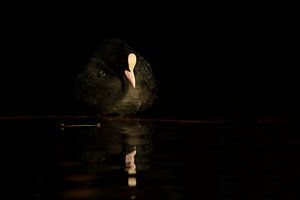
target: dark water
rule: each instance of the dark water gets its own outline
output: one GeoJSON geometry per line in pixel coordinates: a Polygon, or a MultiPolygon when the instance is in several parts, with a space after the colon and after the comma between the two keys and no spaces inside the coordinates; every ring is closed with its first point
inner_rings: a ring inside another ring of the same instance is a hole
{"type": "Polygon", "coordinates": [[[19,196],[23,199],[194,199],[272,199],[277,197],[284,199],[297,199],[299,175],[299,160],[300,146],[297,123],[289,121],[201,121],[151,120],[115,117],[98,119],[92,118],[45,118],[1,119],[0,123],[1,165],[1,186],[3,199],[15,199],[19,196]],[[125,163],[125,155],[136,149],[135,159],[127,167],[125,163]],[[73,127],[69,125],[84,125],[90,126],[73,127]],[[95,126],[99,122],[101,127],[95,126]],[[287,191],[287,184],[291,185],[287,191]]]}

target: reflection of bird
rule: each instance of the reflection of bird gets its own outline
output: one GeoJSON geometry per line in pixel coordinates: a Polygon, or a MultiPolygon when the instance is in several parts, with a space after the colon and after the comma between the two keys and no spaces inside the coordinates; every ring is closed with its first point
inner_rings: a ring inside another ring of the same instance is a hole
{"type": "Polygon", "coordinates": [[[89,163],[93,163],[102,164],[98,166],[94,166],[101,171],[103,166],[111,167],[114,165],[121,167],[123,164],[125,168],[131,168],[136,165],[138,166],[139,170],[143,170],[149,168],[149,155],[153,149],[153,126],[152,122],[147,122],[136,119],[129,120],[129,118],[117,117],[113,117],[111,118],[103,118],[101,122],[101,127],[95,126],[65,126],[64,133],[64,144],[67,157],[72,160],[89,163]]]}
{"type": "Polygon", "coordinates": [[[156,84],[151,67],[147,61],[141,56],[130,48],[125,42],[117,39],[111,39],[104,41],[89,62],[80,73],[77,83],[76,95],[83,102],[90,107],[96,108],[99,112],[104,113],[134,114],[142,111],[149,107],[152,104],[155,97],[156,84]]]}
{"type": "Polygon", "coordinates": [[[124,195],[137,196],[134,189],[129,191],[124,187],[125,183],[130,187],[136,187],[139,183],[140,177],[139,173],[143,173],[151,168],[150,156],[154,148],[153,139],[153,133],[154,129],[152,121],[144,121],[137,118],[127,118],[123,116],[121,117],[104,117],[100,119],[101,126],[89,120],[89,124],[81,123],[85,120],[80,119],[81,124],[71,124],[65,120],[63,123],[60,136],[60,142],[57,146],[58,153],[56,158],[58,166],[55,176],[53,183],[57,189],[53,191],[55,199],[83,199],[117,199],[124,198],[124,195]],[[121,193],[115,193],[116,189],[121,193]],[[103,187],[106,192],[103,192],[103,187]]]}

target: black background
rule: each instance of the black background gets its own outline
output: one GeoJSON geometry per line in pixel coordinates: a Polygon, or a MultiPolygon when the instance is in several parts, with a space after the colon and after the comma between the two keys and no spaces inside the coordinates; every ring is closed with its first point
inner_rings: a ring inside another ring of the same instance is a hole
{"type": "Polygon", "coordinates": [[[116,37],[124,40],[134,49],[141,53],[152,65],[158,82],[159,98],[151,113],[165,116],[198,118],[203,116],[227,113],[232,114],[270,114],[298,112],[299,106],[299,77],[297,57],[296,27],[292,20],[296,18],[293,12],[288,12],[283,8],[273,8],[271,4],[266,7],[258,5],[212,5],[174,3],[164,5],[152,3],[131,3],[133,4],[113,2],[109,5],[103,2],[95,4],[82,3],[65,5],[43,4],[17,4],[2,7],[1,26],[1,41],[2,55],[0,76],[1,80],[0,108],[2,114],[73,114],[77,112],[76,104],[73,98],[72,89],[74,75],[80,66],[84,65],[93,51],[101,40],[111,37],[116,37]]]}

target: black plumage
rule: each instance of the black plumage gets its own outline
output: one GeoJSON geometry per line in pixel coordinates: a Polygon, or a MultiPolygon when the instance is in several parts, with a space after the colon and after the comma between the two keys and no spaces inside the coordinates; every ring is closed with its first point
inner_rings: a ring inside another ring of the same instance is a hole
{"type": "Polygon", "coordinates": [[[156,83],[150,64],[137,52],[130,48],[128,44],[118,39],[109,39],[100,44],[98,49],[90,59],[87,65],[83,67],[78,76],[76,94],[79,100],[88,106],[97,110],[97,112],[103,113],[134,114],[143,111],[153,104],[153,102],[156,96],[156,83]],[[130,54],[136,56],[136,63],[133,71],[135,75],[135,84],[133,86],[127,77],[125,71],[129,72],[130,68],[128,63],[130,54]]]}

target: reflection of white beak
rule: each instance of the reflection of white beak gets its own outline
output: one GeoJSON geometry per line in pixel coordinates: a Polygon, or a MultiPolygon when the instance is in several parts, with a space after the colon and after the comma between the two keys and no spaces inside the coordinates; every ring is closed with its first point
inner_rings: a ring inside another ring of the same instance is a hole
{"type": "Polygon", "coordinates": [[[130,53],[128,56],[128,62],[129,70],[131,71],[125,70],[125,74],[126,76],[133,88],[135,88],[136,84],[135,79],[134,70],[135,64],[136,66],[137,59],[136,55],[134,53],[130,53]]]}
{"type": "Polygon", "coordinates": [[[137,152],[138,151],[134,150],[133,151],[127,154],[126,155],[125,157],[126,171],[128,171],[128,174],[136,174],[136,167],[135,160],[135,156],[137,152]]]}

